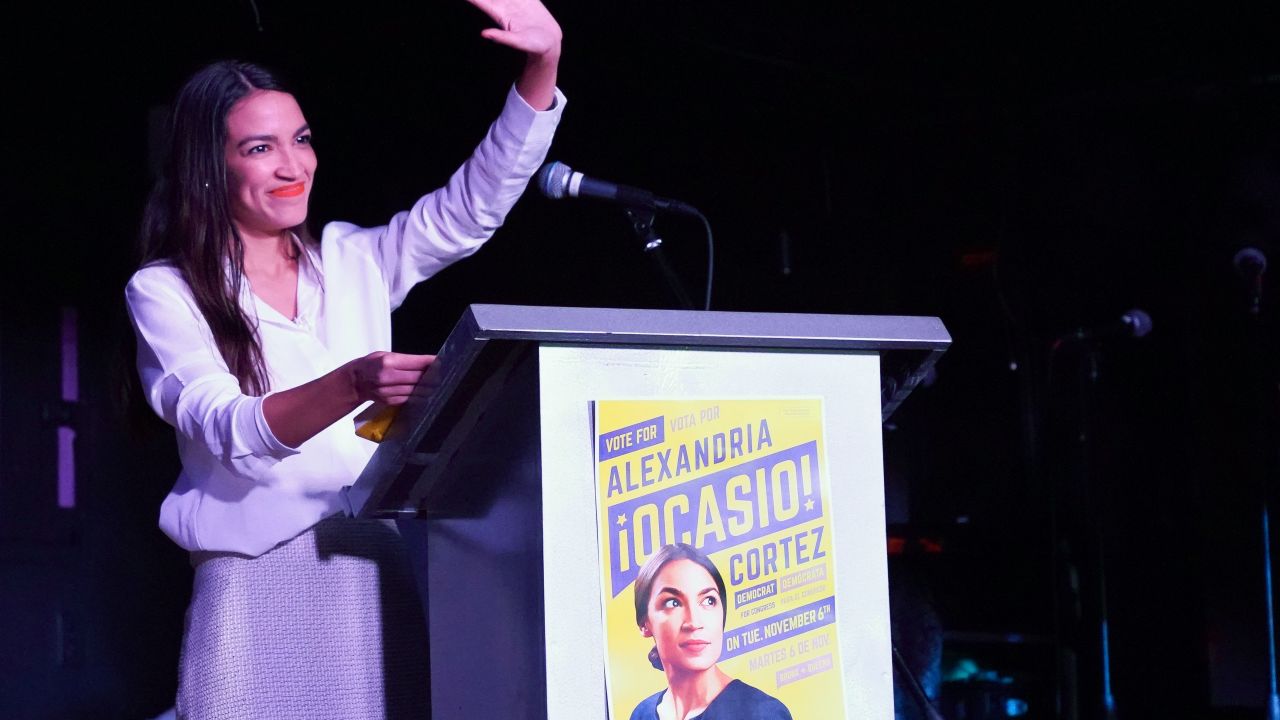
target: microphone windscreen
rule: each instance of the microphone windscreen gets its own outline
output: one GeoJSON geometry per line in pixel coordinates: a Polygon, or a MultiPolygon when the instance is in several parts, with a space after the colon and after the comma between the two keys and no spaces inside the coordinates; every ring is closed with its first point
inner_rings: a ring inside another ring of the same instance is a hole
{"type": "Polygon", "coordinates": [[[1133,337],[1138,338],[1146,336],[1152,330],[1153,322],[1149,314],[1142,310],[1137,308],[1131,309],[1122,316],[1122,321],[1128,326],[1133,337]]]}
{"type": "Polygon", "coordinates": [[[572,170],[566,165],[556,160],[543,165],[535,175],[535,182],[540,192],[545,196],[552,199],[559,199],[565,197],[568,193],[568,186],[572,170]]]}
{"type": "Polygon", "coordinates": [[[1267,264],[1266,254],[1254,247],[1243,247],[1233,256],[1233,264],[1237,272],[1244,277],[1249,277],[1260,274],[1266,270],[1267,264]]]}

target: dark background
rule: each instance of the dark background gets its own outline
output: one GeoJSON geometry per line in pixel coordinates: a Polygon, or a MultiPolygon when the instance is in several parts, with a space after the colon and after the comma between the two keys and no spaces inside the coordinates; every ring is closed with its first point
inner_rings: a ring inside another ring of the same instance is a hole
{"type": "MultiPolygon", "coordinates": [[[[1102,695],[1098,632],[1103,557],[1113,691],[1122,717],[1263,717],[1267,666],[1260,506],[1276,451],[1276,303],[1280,290],[1266,274],[1261,312],[1254,320],[1231,256],[1247,245],[1273,256],[1280,233],[1280,27],[1268,13],[1214,4],[1175,3],[1156,12],[879,3],[842,8],[667,1],[552,4],[566,34],[560,84],[570,99],[551,157],[586,172],[692,202],[709,216],[717,237],[716,310],[940,315],[956,340],[931,384],[900,408],[885,436],[891,533],[907,549],[893,557],[895,591],[908,586],[944,630],[945,667],[966,656],[1003,683],[950,683],[950,702],[1001,692],[1028,701],[1032,717],[1097,717],[1102,695]],[[1051,355],[1051,340],[1074,328],[1106,325],[1134,306],[1150,312],[1156,329],[1145,339],[1104,341],[1093,353],[1096,381],[1083,381],[1089,346],[1071,342],[1051,355]]],[[[131,440],[114,402],[132,343],[121,300],[164,107],[184,77],[209,60],[235,56],[265,63],[294,78],[321,157],[311,219],[377,224],[447,178],[494,117],[521,59],[478,38],[486,18],[465,3],[204,2],[75,3],[29,8],[5,21],[6,246],[0,282],[0,716],[150,718],[172,704],[177,649],[190,575],[184,555],[155,528],[159,503],[177,473],[171,438],[131,440]],[[81,403],[59,404],[59,340],[64,308],[76,310],[81,403]],[[77,506],[65,511],[55,503],[56,425],[77,428],[77,506]]],[[[432,352],[471,302],[666,308],[673,304],[616,208],[583,201],[550,202],[530,194],[483,252],[418,288],[396,316],[397,350],[432,352]]],[[[705,278],[702,226],[676,217],[659,220],[673,262],[696,297],[705,278]]]]}

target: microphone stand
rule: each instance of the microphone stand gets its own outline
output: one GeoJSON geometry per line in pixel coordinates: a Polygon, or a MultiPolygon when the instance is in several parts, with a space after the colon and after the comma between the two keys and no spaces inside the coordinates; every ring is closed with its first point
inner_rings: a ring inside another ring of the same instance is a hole
{"type": "Polygon", "coordinates": [[[907,688],[925,716],[927,720],[945,720],[943,716],[930,701],[922,685],[911,671],[905,660],[900,653],[896,645],[891,645],[894,664],[896,669],[907,681],[907,688]]]}
{"type": "Polygon", "coordinates": [[[624,211],[630,221],[633,232],[644,244],[644,251],[656,264],[663,278],[674,295],[682,309],[691,310],[696,309],[683,285],[675,274],[662,249],[663,241],[654,228],[655,213],[652,209],[636,207],[627,207],[624,211]]]}
{"type": "Polygon", "coordinates": [[[1269,659],[1269,689],[1268,720],[1280,720],[1280,695],[1277,691],[1277,653],[1275,639],[1275,619],[1273,602],[1272,565],[1270,551],[1269,510],[1269,502],[1265,495],[1265,488],[1262,512],[1262,525],[1264,548],[1264,569],[1269,659]]]}
{"type": "Polygon", "coordinates": [[[1098,622],[1097,629],[1099,646],[1103,718],[1113,720],[1117,717],[1115,700],[1112,690],[1109,633],[1109,620],[1106,583],[1105,532],[1105,506],[1092,476],[1090,445],[1092,438],[1091,416],[1094,410],[1092,403],[1099,376],[1099,351],[1096,345],[1090,345],[1085,354],[1085,370],[1081,379],[1082,389],[1078,440],[1079,444],[1081,468],[1079,473],[1086,504],[1085,511],[1093,516],[1092,527],[1096,543],[1098,622]]]}
{"type": "MultiPolygon", "coordinates": [[[[1269,690],[1267,720],[1280,720],[1280,693],[1277,688],[1277,658],[1269,512],[1271,484],[1270,480],[1276,471],[1276,454],[1268,453],[1263,462],[1260,485],[1261,503],[1261,526],[1263,546],[1263,572],[1269,667],[1269,690]]],[[[1261,284],[1261,271],[1251,280],[1248,330],[1254,350],[1256,372],[1255,381],[1264,387],[1261,397],[1271,397],[1273,404],[1277,399],[1270,391],[1272,384],[1266,377],[1265,362],[1256,359],[1264,356],[1264,326],[1260,314],[1261,284]]],[[[1263,415],[1257,419],[1265,430],[1269,425],[1266,421],[1265,410],[1259,409],[1263,415]]]]}
{"type": "Polygon", "coordinates": [[[1093,339],[1082,345],[1067,345],[1061,337],[1050,345],[1047,362],[1046,393],[1051,393],[1054,379],[1053,364],[1058,352],[1067,347],[1077,347],[1079,368],[1076,375],[1078,403],[1073,421],[1062,415],[1063,440],[1071,436],[1072,441],[1062,446],[1064,473],[1049,481],[1054,562],[1063,564],[1054,571],[1055,632],[1062,644],[1064,599],[1074,609],[1067,633],[1076,652],[1092,659],[1095,651],[1101,704],[1083,706],[1076,684],[1075,655],[1066,656],[1060,646],[1056,656],[1057,673],[1057,717],[1076,718],[1083,708],[1085,717],[1113,720],[1118,716],[1111,683],[1109,619],[1106,585],[1104,501],[1096,478],[1091,477],[1094,402],[1099,376],[1099,347],[1093,339]],[[1069,694],[1064,694],[1064,673],[1070,680],[1069,694]],[[1097,586],[1091,589],[1082,581],[1087,576],[1097,586]],[[1069,590],[1071,598],[1060,598],[1063,590],[1069,590]],[[1076,467],[1067,470],[1072,454],[1076,467]]]}

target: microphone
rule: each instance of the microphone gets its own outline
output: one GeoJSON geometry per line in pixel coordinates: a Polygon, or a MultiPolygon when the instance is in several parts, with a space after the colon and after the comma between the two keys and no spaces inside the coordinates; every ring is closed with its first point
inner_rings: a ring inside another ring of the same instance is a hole
{"type": "Polygon", "coordinates": [[[1238,275],[1248,283],[1250,295],[1250,314],[1259,315],[1262,291],[1263,275],[1267,267],[1266,255],[1257,248],[1249,246],[1240,249],[1233,257],[1233,264],[1238,275]]]}
{"type": "Polygon", "coordinates": [[[1122,314],[1118,320],[1102,325],[1091,328],[1079,328],[1063,335],[1058,338],[1055,345],[1067,342],[1095,341],[1110,337],[1139,338],[1146,336],[1152,329],[1153,323],[1149,314],[1139,308],[1133,308],[1122,314]]]}
{"type": "Polygon", "coordinates": [[[584,197],[613,202],[635,208],[649,209],[696,216],[701,215],[695,208],[677,200],[659,197],[645,190],[589,177],[556,160],[542,166],[535,176],[537,187],[543,195],[551,199],[558,199],[566,197],[584,197]]]}

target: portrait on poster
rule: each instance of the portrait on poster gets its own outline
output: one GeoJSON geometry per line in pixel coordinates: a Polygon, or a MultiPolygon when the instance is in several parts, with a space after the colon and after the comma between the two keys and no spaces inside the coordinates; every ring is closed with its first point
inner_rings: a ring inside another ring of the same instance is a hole
{"type": "Polygon", "coordinates": [[[605,641],[610,718],[652,720],[661,709],[691,717],[843,718],[844,706],[835,610],[834,546],[827,508],[830,491],[824,452],[822,399],[818,398],[682,400],[596,400],[592,407],[605,641]]]}

